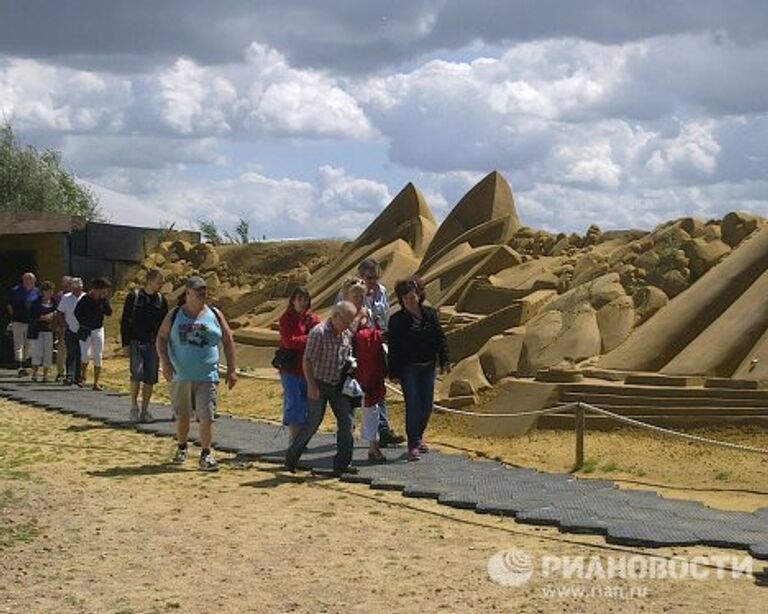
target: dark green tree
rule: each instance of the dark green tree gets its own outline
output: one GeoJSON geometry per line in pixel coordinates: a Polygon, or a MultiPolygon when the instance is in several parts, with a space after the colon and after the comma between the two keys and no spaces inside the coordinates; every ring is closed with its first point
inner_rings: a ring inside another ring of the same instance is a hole
{"type": "Polygon", "coordinates": [[[104,219],[97,197],[92,191],[78,182],[74,174],[62,167],[61,154],[57,151],[50,149],[41,151],[31,146],[23,147],[19,145],[9,124],[4,122],[0,127],[0,208],[15,211],[58,213],[81,216],[90,221],[99,221],[104,219]]]}
{"type": "Polygon", "coordinates": [[[219,245],[223,243],[223,238],[216,224],[213,220],[207,220],[203,219],[198,222],[201,234],[206,241],[214,245],[219,245]]]}
{"type": "Polygon", "coordinates": [[[242,218],[241,217],[238,224],[235,228],[235,232],[241,244],[248,244],[250,241],[250,226],[248,221],[242,218]]]}

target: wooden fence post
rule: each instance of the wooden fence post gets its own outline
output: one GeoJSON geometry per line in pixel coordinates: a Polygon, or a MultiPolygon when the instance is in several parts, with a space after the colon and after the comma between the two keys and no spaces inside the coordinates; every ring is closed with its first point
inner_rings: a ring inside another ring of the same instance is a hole
{"type": "Polygon", "coordinates": [[[584,439],[586,427],[585,422],[585,411],[580,401],[578,402],[574,411],[575,421],[576,447],[575,470],[581,470],[584,464],[584,439]]]}

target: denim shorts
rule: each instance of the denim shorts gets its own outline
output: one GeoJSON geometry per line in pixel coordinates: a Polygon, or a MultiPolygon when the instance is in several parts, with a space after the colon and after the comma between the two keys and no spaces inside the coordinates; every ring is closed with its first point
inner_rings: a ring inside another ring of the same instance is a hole
{"type": "Polygon", "coordinates": [[[280,372],[280,374],[283,390],[283,425],[304,425],[307,421],[308,406],[307,397],[307,382],[303,375],[299,375],[291,373],[280,372]]]}
{"type": "Polygon", "coordinates": [[[158,383],[159,359],[153,342],[145,343],[134,340],[130,341],[130,364],[131,380],[152,385],[158,383]]]}

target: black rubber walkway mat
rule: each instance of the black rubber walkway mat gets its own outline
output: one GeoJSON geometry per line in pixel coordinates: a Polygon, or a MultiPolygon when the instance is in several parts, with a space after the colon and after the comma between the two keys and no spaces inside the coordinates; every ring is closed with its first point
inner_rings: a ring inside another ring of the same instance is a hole
{"type": "MultiPolygon", "coordinates": [[[[753,513],[714,510],[698,502],[663,498],[653,491],[620,490],[611,481],[579,479],[569,474],[552,474],[524,468],[509,467],[494,461],[432,451],[413,464],[406,461],[403,448],[386,449],[387,463],[375,464],[367,462],[367,445],[355,445],[353,464],[359,468],[358,474],[342,476],[344,481],[369,485],[373,489],[401,490],[404,496],[436,499],[441,504],[483,513],[515,517],[518,522],[554,526],[565,532],[604,535],[609,543],[648,547],[700,545],[748,550],[754,558],[768,559],[768,507],[753,513]]],[[[149,423],[135,424],[129,421],[129,401],[124,394],[102,392],[53,384],[37,384],[19,380],[11,371],[0,371],[0,396],[31,406],[99,421],[111,427],[132,428],[140,432],[165,437],[174,437],[175,429],[171,408],[154,404],[149,408],[155,419],[149,423]]],[[[268,462],[284,463],[287,433],[274,424],[223,415],[216,422],[214,444],[217,449],[268,462]]],[[[314,437],[298,465],[302,468],[323,471],[331,468],[335,449],[335,435],[319,434],[314,437]]],[[[189,440],[197,442],[197,427],[193,420],[189,440]]]]}

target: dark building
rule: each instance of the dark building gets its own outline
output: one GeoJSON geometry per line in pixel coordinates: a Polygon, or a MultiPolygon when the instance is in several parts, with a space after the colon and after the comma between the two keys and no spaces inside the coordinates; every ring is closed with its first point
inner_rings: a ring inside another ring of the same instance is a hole
{"type": "Polygon", "coordinates": [[[34,213],[24,213],[0,210],[0,290],[3,306],[0,316],[0,330],[4,331],[8,323],[8,315],[4,306],[8,289],[19,282],[21,274],[26,271],[33,271],[40,281],[51,280],[58,285],[63,274],[82,277],[87,284],[90,279],[99,276],[107,277],[118,287],[130,279],[148,254],[164,240],[183,239],[195,244],[200,242],[200,233],[193,231],[170,231],[163,229],[145,228],[103,223],[87,222],[82,218],[65,215],[34,213]]]}

